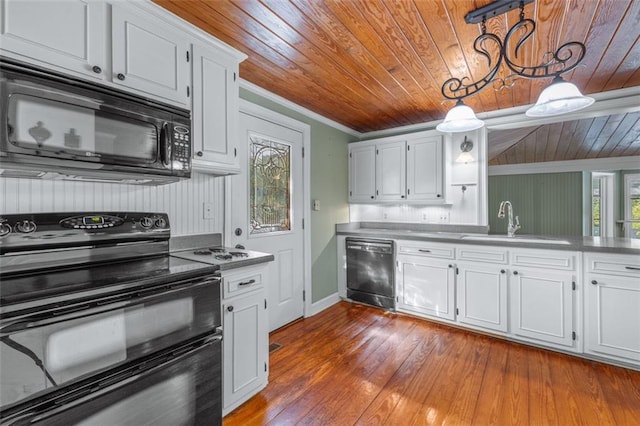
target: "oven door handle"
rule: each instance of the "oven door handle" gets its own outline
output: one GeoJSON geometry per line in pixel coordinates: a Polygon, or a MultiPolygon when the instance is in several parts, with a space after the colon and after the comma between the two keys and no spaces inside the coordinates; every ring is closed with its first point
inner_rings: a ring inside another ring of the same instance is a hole
{"type": "Polygon", "coordinates": [[[0,337],[12,334],[21,331],[71,320],[83,318],[124,308],[149,301],[161,296],[167,296],[219,282],[218,278],[207,278],[200,281],[189,283],[185,285],[169,284],[148,289],[140,289],[115,296],[110,296],[76,305],[33,315],[26,315],[10,322],[2,322],[0,329],[0,337]]]}
{"type": "Polygon", "coordinates": [[[62,413],[77,406],[119,389],[139,379],[143,376],[164,370],[166,366],[184,360],[199,351],[213,344],[222,340],[222,335],[216,333],[185,347],[168,351],[157,358],[149,361],[143,361],[124,370],[111,375],[95,383],[90,383],[77,388],[53,400],[53,408],[44,412],[37,410],[37,407],[30,411],[22,414],[18,417],[11,419],[12,424],[31,424],[43,421],[51,417],[62,413]]]}

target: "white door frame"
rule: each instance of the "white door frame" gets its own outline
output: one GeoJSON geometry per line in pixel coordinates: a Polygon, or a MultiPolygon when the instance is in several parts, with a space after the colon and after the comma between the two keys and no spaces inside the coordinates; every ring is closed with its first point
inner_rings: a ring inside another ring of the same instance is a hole
{"type": "MultiPolygon", "coordinates": [[[[303,150],[304,154],[303,161],[303,221],[304,225],[303,234],[303,286],[305,297],[303,307],[303,313],[304,317],[310,316],[312,311],[311,262],[310,225],[311,210],[310,207],[310,144],[311,130],[310,125],[294,119],[243,99],[239,99],[239,104],[240,112],[253,116],[302,133],[303,137],[303,150]]],[[[225,178],[225,209],[224,233],[226,238],[232,235],[231,221],[226,219],[231,217],[231,202],[227,194],[230,194],[231,188],[231,178],[225,178]]],[[[240,133],[236,128],[236,134],[240,133]]],[[[246,161],[246,159],[242,159],[239,161],[246,161]]],[[[238,143],[244,143],[242,140],[238,143]]]]}

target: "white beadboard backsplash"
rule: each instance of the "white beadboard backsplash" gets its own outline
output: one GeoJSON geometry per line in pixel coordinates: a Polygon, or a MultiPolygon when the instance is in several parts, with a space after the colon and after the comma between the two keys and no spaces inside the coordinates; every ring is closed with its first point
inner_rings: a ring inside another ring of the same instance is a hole
{"type": "Polygon", "coordinates": [[[223,233],[223,198],[224,179],[194,172],[191,179],[171,184],[158,186],[144,186],[109,183],[4,178],[0,179],[0,214],[52,212],[115,211],[163,212],[168,214],[171,223],[172,235],[180,235],[206,233],[223,233]],[[204,203],[213,203],[215,214],[215,219],[203,219],[204,203]]]}

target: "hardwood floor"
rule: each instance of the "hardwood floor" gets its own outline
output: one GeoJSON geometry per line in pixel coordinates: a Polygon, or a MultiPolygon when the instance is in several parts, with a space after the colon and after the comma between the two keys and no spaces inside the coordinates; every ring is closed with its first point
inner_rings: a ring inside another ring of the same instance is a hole
{"type": "Polygon", "coordinates": [[[572,425],[640,425],[640,372],[590,361],[489,337],[367,307],[342,302],[313,317],[302,320],[272,333],[269,340],[283,346],[270,355],[270,383],[265,390],[224,418],[224,425],[377,425],[443,424],[462,425],[572,425]]]}

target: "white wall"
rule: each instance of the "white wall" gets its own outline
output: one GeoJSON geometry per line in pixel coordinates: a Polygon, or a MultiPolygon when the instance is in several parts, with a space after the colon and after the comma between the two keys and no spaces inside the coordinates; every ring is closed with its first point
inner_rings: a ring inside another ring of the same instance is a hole
{"type": "Polygon", "coordinates": [[[27,179],[0,179],[0,214],[49,212],[96,211],[143,211],[168,213],[173,235],[179,235],[199,233],[223,233],[223,178],[193,172],[191,179],[172,184],[157,186],[143,186],[107,183],[82,182],[27,179]],[[215,214],[215,219],[203,219],[203,206],[204,202],[213,203],[215,214]]]}

